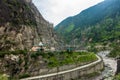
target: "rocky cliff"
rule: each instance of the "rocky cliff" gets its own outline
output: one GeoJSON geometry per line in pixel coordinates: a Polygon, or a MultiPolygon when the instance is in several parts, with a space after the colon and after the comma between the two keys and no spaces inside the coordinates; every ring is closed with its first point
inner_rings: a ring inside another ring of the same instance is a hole
{"type": "Polygon", "coordinates": [[[33,45],[37,45],[41,40],[49,49],[51,47],[58,46],[57,36],[55,34],[53,30],[53,24],[50,23],[45,20],[39,12],[32,2],[32,0],[0,0],[0,50],[7,50],[26,49],[30,49],[33,45]]]}

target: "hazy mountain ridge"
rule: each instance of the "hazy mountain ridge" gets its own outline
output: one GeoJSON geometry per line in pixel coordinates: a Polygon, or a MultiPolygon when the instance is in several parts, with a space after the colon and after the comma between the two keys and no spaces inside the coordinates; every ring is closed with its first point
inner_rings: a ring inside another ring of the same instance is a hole
{"type": "Polygon", "coordinates": [[[79,41],[79,43],[84,41],[85,42],[99,42],[103,41],[104,42],[109,41],[107,42],[111,41],[118,40],[120,39],[120,35],[119,30],[120,32],[119,28],[120,29],[119,23],[120,15],[120,1],[118,0],[106,0],[102,2],[83,11],[79,14],[75,16],[71,17],[68,18],[64,20],[55,27],[56,32],[65,38],[65,41],[69,43],[75,40],[79,41]],[[70,24],[74,25],[74,28],[69,32],[66,31],[66,29],[70,29],[68,28],[72,25],[70,24]],[[114,36],[110,35],[113,34],[114,34],[114,36]],[[117,38],[114,37],[117,36],[117,38]],[[73,39],[72,41],[70,40],[73,39]],[[97,35],[98,34],[100,35],[97,35]]]}

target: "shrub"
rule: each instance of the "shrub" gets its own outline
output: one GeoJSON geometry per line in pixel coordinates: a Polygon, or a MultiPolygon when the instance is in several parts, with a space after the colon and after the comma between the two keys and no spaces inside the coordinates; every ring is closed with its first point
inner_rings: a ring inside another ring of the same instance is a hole
{"type": "Polygon", "coordinates": [[[118,45],[114,45],[114,47],[112,51],[110,52],[109,57],[115,57],[113,58],[117,57],[120,57],[120,46],[118,45]]]}
{"type": "Polygon", "coordinates": [[[32,58],[36,59],[37,57],[38,56],[34,53],[32,53],[31,55],[31,59],[32,58]]]}
{"type": "Polygon", "coordinates": [[[10,54],[10,51],[0,51],[0,57],[3,58],[6,54],[10,54]]]}
{"type": "Polygon", "coordinates": [[[21,54],[26,55],[27,54],[27,50],[17,50],[15,51],[11,51],[11,54],[16,55],[21,54]]]}
{"type": "Polygon", "coordinates": [[[8,80],[7,76],[4,76],[0,74],[0,80],[8,80]]]}
{"type": "Polygon", "coordinates": [[[0,51],[0,57],[4,57],[6,55],[10,55],[11,54],[16,55],[21,54],[26,55],[27,54],[27,50],[18,50],[14,51],[0,51]]]}
{"type": "Polygon", "coordinates": [[[120,80],[120,72],[119,74],[115,76],[113,80],[120,80]]]}

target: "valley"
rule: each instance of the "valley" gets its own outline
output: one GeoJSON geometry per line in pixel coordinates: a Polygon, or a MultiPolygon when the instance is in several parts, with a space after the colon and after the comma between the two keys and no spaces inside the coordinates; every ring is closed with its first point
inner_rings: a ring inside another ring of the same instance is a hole
{"type": "Polygon", "coordinates": [[[119,62],[120,54],[120,0],[105,0],[84,10],[78,14],[69,17],[60,22],[58,25],[54,26],[54,24],[44,19],[43,15],[42,17],[43,12],[40,12],[32,0],[1,0],[0,3],[0,80],[120,80],[120,70],[119,66],[120,66],[119,62]]]}

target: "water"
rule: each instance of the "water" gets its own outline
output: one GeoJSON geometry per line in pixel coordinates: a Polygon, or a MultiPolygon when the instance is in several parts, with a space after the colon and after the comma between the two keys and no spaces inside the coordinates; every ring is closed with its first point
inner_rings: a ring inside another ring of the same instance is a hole
{"type": "MultiPolygon", "coordinates": [[[[112,58],[108,58],[107,55],[111,52],[109,51],[102,51],[97,54],[102,57],[104,64],[104,69],[100,74],[99,76],[98,74],[98,76],[87,79],[82,79],[83,80],[112,80],[114,75],[115,75],[115,74],[117,67],[117,61],[116,60],[112,58]]],[[[80,79],[80,80],[81,80],[81,79],[80,79]]]]}
{"type": "Polygon", "coordinates": [[[105,68],[103,72],[102,71],[101,75],[96,77],[97,78],[91,79],[94,80],[112,80],[114,75],[115,75],[115,74],[117,67],[117,61],[116,60],[112,58],[108,58],[107,55],[111,52],[109,51],[102,51],[97,54],[100,56],[101,56],[104,62],[105,68]]]}

